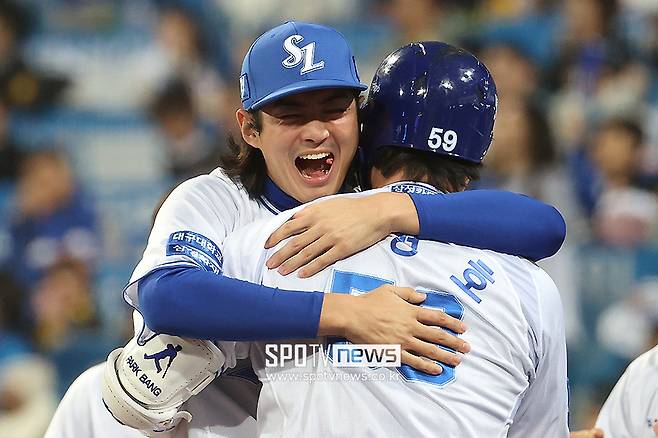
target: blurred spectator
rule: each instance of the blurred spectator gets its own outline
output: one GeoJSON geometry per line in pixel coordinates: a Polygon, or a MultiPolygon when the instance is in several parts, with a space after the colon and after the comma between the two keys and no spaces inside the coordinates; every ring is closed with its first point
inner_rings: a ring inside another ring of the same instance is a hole
{"type": "Polygon", "coordinates": [[[23,306],[26,295],[9,273],[0,272],[0,438],[41,438],[56,406],[57,398],[54,390],[55,380],[52,365],[42,358],[32,354],[25,335],[25,325],[21,317],[24,313],[23,306]]]}
{"type": "MultiPolygon", "coordinates": [[[[288,20],[296,20],[331,24],[336,23],[340,24],[354,20],[363,21],[361,15],[364,2],[356,2],[352,0],[324,0],[320,8],[316,3],[303,0],[251,0],[247,2],[238,2],[231,0],[216,0],[216,2],[230,19],[230,25],[231,35],[234,40],[241,40],[245,38],[253,38],[269,28],[288,20]],[[254,11],[259,11],[255,15],[254,11]]],[[[243,51],[239,56],[244,56],[243,51]]]]}
{"type": "Polygon", "coordinates": [[[38,356],[26,355],[14,359],[5,364],[0,369],[0,438],[42,438],[44,433],[57,406],[57,396],[54,391],[55,379],[52,367],[48,362],[38,356]]]}
{"type": "Polygon", "coordinates": [[[150,114],[155,121],[161,134],[162,141],[168,160],[168,166],[173,177],[177,180],[182,180],[208,172],[217,167],[219,154],[218,141],[219,137],[212,127],[200,120],[190,94],[188,86],[180,80],[174,80],[165,86],[151,105],[150,114]]]}
{"type": "Polygon", "coordinates": [[[446,0],[383,0],[382,5],[382,11],[391,21],[399,37],[398,43],[392,46],[397,47],[412,42],[428,40],[437,40],[449,42],[454,42],[464,33],[465,15],[469,11],[465,7],[467,2],[461,5],[457,2],[446,0]]]}
{"type": "Polygon", "coordinates": [[[654,194],[637,187],[643,140],[642,132],[637,124],[623,119],[611,119],[601,126],[595,136],[589,152],[597,173],[599,193],[593,213],[593,223],[596,236],[604,243],[616,246],[636,246],[646,243],[652,236],[658,221],[658,203],[654,194]]]}
{"type": "Polygon", "coordinates": [[[43,150],[28,154],[22,164],[18,184],[16,204],[16,216],[11,226],[12,251],[10,256],[12,271],[23,284],[32,285],[38,281],[46,269],[54,264],[60,258],[66,256],[78,259],[90,266],[99,254],[99,240],[96,234],[96,219],[95,212],[74,180],[69,162],[62,153],[54,150],[43,150]]]}
{"type": "Polygon", "coordinates": [[[562,35],[562,64],[574,67],[569,73],[574,76],[569,79],[576,83],[578,88],[588,92],[593,91],[605,60],[614,56],[624,56],[627,52],[627,48],[623,46],[619,38],[616,26],[616,16],[618,9],[618,0],[581,0],[576,2],[562,1],[564,23],[562,35]]]}
{"type": "Polygon", "coordinates": [[[364,12],[368,18],[370,29],[358,23],[354,24],[350,38],[365,41],[366,47],[356,47],[358,70],[364,83],[369,83],[377,67],[386,56],[396,49],[409,43],[430,40],[437,40],[457,44],[461,36],[468,34],[469,28],[469,8],[474,1],[467,1],[457,2],[453,0],[376,0],[369,2],[365,2],[364,12]],[[365,38],[361,34],[374,30],[374,39],[365,38]]]}
{"type": "Polygon", "coordinates": [[[30,304],[33,321],[33,336],[37,349],[55,364],[58,377],[58,390],[61,395],[77,375],[93,364],[102,361],[113,347],[115,337],[106,338],[102,336],[94,302],[90,276],[84,264],[72,259],[62,259],[51,267],[33,291],[30,304]]]}
{"type": "Polygon", "coordinates": [[[25,354],[31,350],[28,341],[24,335],[24,320],[20,317],[24,314],[23,309],[23,304],[26,295],[25,291],[20,287],[9,273],[0,271],[0,369],[2,369],[5,363],[15,357],[25,354]]]}
{"type": "Polygon", "coordinates": [[[626,298],[610,305],[602,314],[597,325],[597,340],[610,351],[619,355],[630,361],[643,352],[658,345],[658,278],[650,278],[638,284],[628,293],[626,298]],[[626,330],[627,327],[633,327],[632,331],[626,330]]]}
{"type": "Polygon", "coordinates": [[[46,75],[37,71],[26,63],[19,49],[20,42],[29,33],[31,25],[29,13],[24,7],[10,1],[5,0],[0,3],[0,96],[12,107],[27,109],[40,108],[52,104],[59,96],[67,84],[66,79],[60,77],[46,75]]]}
{"type": "Polygon", "coordinates": [[[31,311],[34,322],[34,338],[36,346],[43,351],[48,351],[57,349],[69,342],[73,330],[92,328],[97,325],[89,275],[85,266],[79,262],[71,259],[62,259],[48,269],[43,278],[38,284],[31,296],[31,311]]]}
{"type": "Polygon", "coordinates": [[[5,103],[0,98],[0,183],[15,182],[18,174],[22,153],[20,149],[10,136],[9,131],[9,116],[8,109],[5,103]]]}
{"type": "Polygon", "coordinates": [[[565,217],[570,230],[582,228],[582,214],[573,195],[572,186],[567,172],[556,150],[547,121],[539,108],[527,100],[501,100],[496,119],[493,144],[486,158],[482,184],[527,194],[557,206],[565,217]]]}
{"type": "Polygon", "coordinates": [[[523,53],[521,49],[510,43],[496,43],[485,47],[481,50],[478,56],[490,71],[495,81],[500,103],[504,104],[510,101],[515,102],[523,102],[533,98],[537,91],[538,83],[538,76],[537,69],[532,60],[523,53]]]}
{"type": "MultiPolygon", "coordinates": [[[[81,1],[59,0],[21,0],[25,2],[31,2],[34,10],[38,17],[40,25],[55,33],[63,34],[69,32],[74,32],[81,34],[88,32],[102,32],[114,29],[121,16],[122,9],[126,7],[123,2],[118,2],[114,0],[91,0],[81,1]]],[[[129,3],[137,3],[142,0],[133,0],[129,3]]]]}
{"type": "MultiPolygon", "coordinates": [[[[226,96],[223,82],[211,60],[213,55],[209,51],[211,44],[204,37],[198,24],[199,18],[194,16],[193,11],[168,1],[160,12],[157,31],[158,40],[171,69],[171,78],[182,78],[190,88],[192,99],[200,117],[211,123],[217,123],[225,119],[229,116],[223,113],[226,96]]],[[[229,111],[232,120],[233,111],[229,111]]]]}
{"type": "Polygon", "coordinates": [[[552,121],[559,146],[567,150],[573,150],[581,145],[592,125],[610,117],[637,116],[647,111],[644,101],[648,94],[651,74],[644,63],[633,54],[631,47],[620,31],[619,6],[617,0],[584,0],[577,2],[563,2],[564,28],[560,59],[556,66],[553,85],[557,92],[552,103],[552,121]]]}

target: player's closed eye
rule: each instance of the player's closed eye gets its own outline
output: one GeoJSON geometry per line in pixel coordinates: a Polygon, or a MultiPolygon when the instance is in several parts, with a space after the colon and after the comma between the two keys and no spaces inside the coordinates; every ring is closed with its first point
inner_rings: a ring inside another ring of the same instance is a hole
{"type": "Polygon", "coordinates": [[[325,120],[334,120],[343,117],[348,111],[350,107],[351,101],[349,102],[337,102],[331,105],[326,107],[323,112],[325,120]]]}
{"type": "Polygon", "coordinates": [[[280,120],[282,123],[287,124],[298,124],[302,122],[304,118],[303,114],[291,113],[289,114],[284,114],[276,115],[276,118],[280,120]]]}

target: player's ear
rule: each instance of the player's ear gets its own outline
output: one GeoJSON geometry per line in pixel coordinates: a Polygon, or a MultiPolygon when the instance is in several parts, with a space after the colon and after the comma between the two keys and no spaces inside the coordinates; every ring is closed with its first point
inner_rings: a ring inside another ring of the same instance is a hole
{"type": "Polygon", "coordinates": [[[259,132],[256,128],[254,120],[252,115],[245,110],[241,108],[236,111],[236,117],[238,124],[240,127],[241,135],[244,141],[251,146],[260,149],[260,139],[259,132]]]}

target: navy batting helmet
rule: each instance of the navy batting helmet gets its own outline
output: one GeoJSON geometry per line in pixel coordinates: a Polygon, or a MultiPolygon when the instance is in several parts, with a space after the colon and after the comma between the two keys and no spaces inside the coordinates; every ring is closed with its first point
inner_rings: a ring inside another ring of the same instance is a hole
{"type": "Polygon", "coordinates": [[[492,76],[484,65],[474,56],[466,51],[444,43],[429,41],[409,44],[390,54],[379,67],[373,79],[368,98],[363,109],[363,127],[360,143],[361,164],[368,167],[380,148],[390,146],[409,148],[450,156],[480,164],[491,143],[497,104],[496,88],[492,76]]]}

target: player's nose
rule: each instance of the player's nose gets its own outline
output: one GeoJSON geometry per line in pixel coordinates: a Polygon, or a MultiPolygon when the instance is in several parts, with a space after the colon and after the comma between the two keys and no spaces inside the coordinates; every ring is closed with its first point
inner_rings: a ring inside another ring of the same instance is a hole
{"type": "Polygon", "coordinates": [[[316,144],[320,144],[328,138],[330,134],[326,123],[321,120],[314,119],[309,121],[303,126],[301,135],[305,142],[310,142],[316,144]]]}

